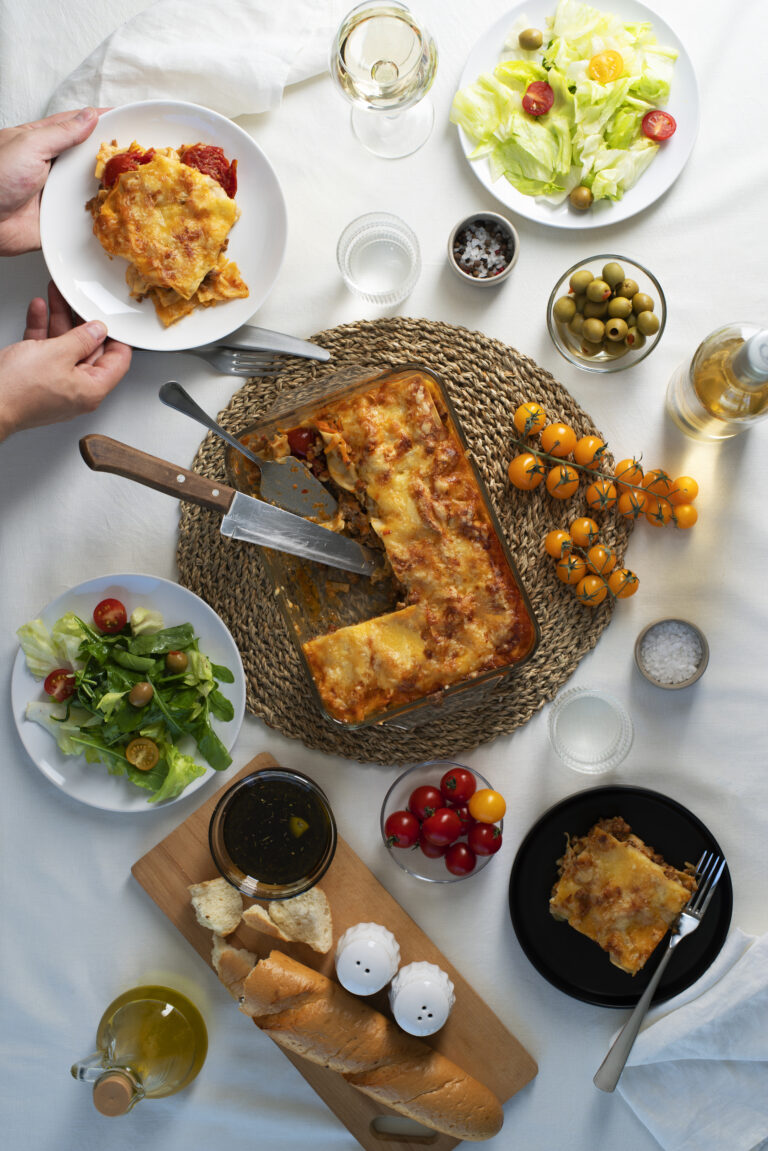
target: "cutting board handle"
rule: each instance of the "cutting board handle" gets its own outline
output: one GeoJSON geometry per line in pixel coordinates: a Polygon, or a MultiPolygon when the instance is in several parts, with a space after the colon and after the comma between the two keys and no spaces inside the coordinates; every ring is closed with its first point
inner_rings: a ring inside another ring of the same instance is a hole
{"type": "Polygon", "coordinates": [[[99,434],[88,434],[79,440],[80,454],[91,470],[108,472],[130,479],[176,498],[224,513],[228,511],[235,494],[233,489],[222,483],[208,479],[174,464],[151,455],[131,446],[99,434]]]}

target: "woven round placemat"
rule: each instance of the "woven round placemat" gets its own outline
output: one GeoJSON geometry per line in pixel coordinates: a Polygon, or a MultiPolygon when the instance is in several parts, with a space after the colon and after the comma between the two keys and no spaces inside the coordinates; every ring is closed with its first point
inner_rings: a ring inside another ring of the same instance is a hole
{"type": "MultiPolygon", "coordinates": [[[[441,377],[458,412],[467,441],[487,485],[542,631],[541,643],[533,658],[516,674],[506,678],[483,704],[449,713],[410,732],[380,725],[354,732],[341,731],[323,718],[310,695],[301,665],[278,608],[257,547],[221,537],[219,515],[187,504],[182,507],[177,556],[181,583],[206,600],[228,626],[242,655],[247,683],[247,708],[269,725],[310,747],[363,762],[397,765],[433,758],[450,758],[518,728],[556,694],[609,623],[613,609],[611,596],[595,610],[580,605],[571,590],[556,579],[554,562],[542,552],[542,537],[553,527],[567,526],[575,516],[587,514],[583,484],[571,501],[553,500],[542,485],[530,494],[511,488],[505,475],[509,459],[517,453],[513,415],[519,404],[532,399],[542,404],[550,419],[570,423],[578,435],[599,434],[589,417],[555,379],[526,356],[485,335],[440,322],[394,317],[345,325],[318,334],[312,339],[332,353],[330,362],[291,361],[276,379],[248,379],[218,419],[233,434],[266,415],[278,402],[283,408],[295,387],[331,377],[341,369],[357,366],[367,368],[421,362],[441,377]]],[[[225,478],[225,445],[210,432],[199,448],[192,468],[210,478],[225,478]]],[[[601,529],[601,540],[623,557],[631,527],[609,515],[601,529]]]]}

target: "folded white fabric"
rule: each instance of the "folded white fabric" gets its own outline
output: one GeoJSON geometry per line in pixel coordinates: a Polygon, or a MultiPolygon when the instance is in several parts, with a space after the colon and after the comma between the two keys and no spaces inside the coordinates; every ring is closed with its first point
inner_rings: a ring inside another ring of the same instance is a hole
{"type": "Polygon", "coordinates": [[[768,935],[755,940],[736,929],[729,937],[713,967],[692,988],[654,1011],[636,1041],[617,1089],[666,1151],[751,1151],[768,1137],[768,935]]]}
{"type": "Polygon", "coordinates": [[[47,109],[49,113],[87,105],[109,107],[149,99],[178,99],[200,104],[231,117],[263,112],[278,105],[285,87],[327,70],[332,38],[339,20],[340,0],[229,0],[223,5],[210,4],[210,0],[161,0],[122,25],[82,62],[80,66],[57,87],[47,109]]]}

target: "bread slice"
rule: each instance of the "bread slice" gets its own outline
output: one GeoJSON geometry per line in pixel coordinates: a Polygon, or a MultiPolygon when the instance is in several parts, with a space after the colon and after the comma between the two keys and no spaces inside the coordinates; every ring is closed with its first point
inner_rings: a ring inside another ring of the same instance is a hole
{"type": "Polygon", "coordinates": [[[225,936],[233,932],[240,923],[243,911],[242,898],[239,892],[222,877],[188,886],[198,923],[218,935],[225,936]]]}
{"type": "Polygon", "coordinates": [[[211,960],[214,969],[222,982],[234,998],[241,1000],[244,993],[244,983],[257,961],[257,957],[247,950],[233,947],[220,935],[214,935],[211,960]]]}
{"type": "Polygon", "coordinates": [[[271,901],[266,907],[256,904],[247,908],[243,914],[243,922],[266,935],[286,941],[307,943],[314,951],[324,954],[330,950],[333,942],[332,916],[327,898],[321,889],[316,886],[304,893],[286,900],[271,901]]]}

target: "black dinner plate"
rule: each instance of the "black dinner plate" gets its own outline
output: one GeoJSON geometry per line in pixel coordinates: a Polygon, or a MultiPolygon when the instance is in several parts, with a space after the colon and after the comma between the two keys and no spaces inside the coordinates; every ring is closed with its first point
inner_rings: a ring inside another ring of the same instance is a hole
{"type": "MultiPolygon", "coordinates": [[[[613,965],[605,951],[563,921],[556,921],[549,911],[549,899],[557,877],[557,862],[565,851],[567,833],[573,837],[585,835],[598,819],[622,816],[635,834],[679,869],[688,861],[695,864],[705,850],[723,854],[711,832],[694,814],[673,799],[651,790],[628,786],[602,786],[570,796],[545,812],[525,837],[517,853],[510,876],[509,901],[513,927],[526,956],[544,978],[570,996],[599,1006],[632,1007],[642,994],[664,949],[662,943],[642,970],[633,977],[613,965]]],[[[705,972],[721,949],[729,929],[733,899],[730,876],[726,867],[699,928],[679,945],[660,981],[653,1003],[661,1002],[683,992],[705,972]]]]}

